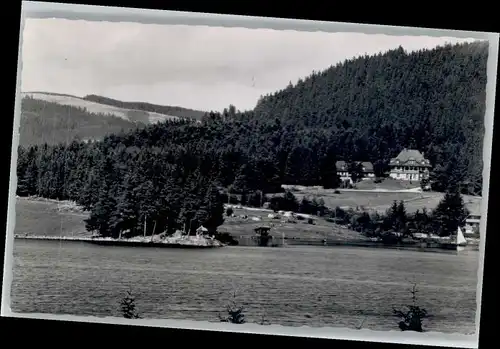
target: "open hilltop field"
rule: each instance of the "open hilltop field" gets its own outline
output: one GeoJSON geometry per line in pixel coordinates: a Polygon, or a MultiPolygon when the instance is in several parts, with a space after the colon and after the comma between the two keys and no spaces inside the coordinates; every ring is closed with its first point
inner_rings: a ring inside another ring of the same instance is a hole
{"type": "Polygon", "coordinates": [[[28,92],[22,93],[22,97],[30,97],[36,99],[68,106],[84,108],[90,113],[101,114],[107,114],[124,119],[124,120],[134,122],[151,123],[155,123],[171,119],[178,119],[178,117],[174,115],[167,115],[154,112],[139,110],[122,108],[95,102],[78,97],[69,95],[40,92],[28,92]]]}
{"type": "Polygon", "coordinates": [[[53,145],[61,143],[68,144],[75,140],[99,140],[110,134],[131,131],[143,126],[168,121],[188,118],[200,120],[205,112],[172,106],[163,106],[140,102],[125,102],[95,95],[80,97],[64,94],[41,92],[22,92],[21,115],[19,131],[19,144],[23,146],[47,144],[53,145]]]}
{"type": "MultiPolygon", "coordinates": [[[[376,191],[368,192],[346,191],[340,190],[337,195],[333,190],[326,190],[310,189],[296,192],[293,193],[300,201],[303,196],[321,198],[325,201],[325,205],[330,208],[340,207],[344,209],[353,208],[365,209],[371,211],[384,212],[391,206],[394,201],[403,201],[408,213],[413,213],[418,209],[422,210],[424,207],[428,210],[434,209],[445,195],[443,193],[429,192],[378,192],[376,191]]],[[[480,204],[481,198],[470,196],[464,196],[464,201],[471,214],[480,214],[480,204]]]]}
{"type": "MultiPolygon", "coordinates": [[[[353,208],[365,209],[371,211],[384,212],[392,205],[394,201],[404,201],[406,209],[408,213],[414,213],[417,209],[421,210],[424,208],[431,210],[435,208],[443,198],[444,194],[437,192],[425,192],[420,190],[418,184],[413,186],[409,183],[400,182],[388,178],[381,183],[375,183],[369,179],[358,184],[356,189],[325,189],[318,187],[283,186],[287,189],[290,189],[300,201],[303,196],[321,198],[325,201],[325,205],[330,208],[340,207],[344,209],[353,208]]],[[[465,195],[463,195],[464,202],[470,213],[480,215],[481,209],[481,197],[465,195]]]]}

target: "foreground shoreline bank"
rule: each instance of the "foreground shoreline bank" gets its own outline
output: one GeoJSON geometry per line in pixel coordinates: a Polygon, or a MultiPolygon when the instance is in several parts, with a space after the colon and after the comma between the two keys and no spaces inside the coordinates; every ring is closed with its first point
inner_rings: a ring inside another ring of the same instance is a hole
{"type": "Polygon", "coordinates": [[[204,331],[217,331],[243,333],[264,334],[287,336],[362,341],[379,341],[387,343],[399,343],[419,345],[446,346],[461,348],[477,348],[478,337],[477,333],[469,334],[454,332],[444,332],[432,331],[420,332],[392,330],[373,330],[366,328],[357,329],[338,326],[329,326],[313,327],[305,325],[301,326],[285,326],[277,324],[270,324],[264,325],[256,323],[235,324],[209,321],[170,319],[128,319],[110,316],[94,316],[24,312],[16,312],[9,309],[1,314],[18,318],[54,320],[103,324],[149,326],[163,328],[199,330],[204,331]]]}
{"type": "MultiPolygon", "coordinates": [[[[49,236],[21,234],[14,234],[14,240],[30,240],[53,241],[78,242],[92,243],[96,245],[109,246],[147,247],[164,248],[216,248],[228,246],[217,241],[207,244],[197,243],[196,239],[192,239],[163,242],[153,241],[121,240],[105,238],[95,238],[88,236],[49,236]]],[[[422,247],[415,243],[389,244],[385,244],[380,242],[368,241],[328,241],[327,244],[296,243],[273,247],[269,246],[268,248],[281,248],[306,246],[331,247],[355,247],[385,249],[396,249],[417,251],[426,252],[441,252],[446,251],[453,252],[455,251],[437,246],[427,247],[422,247]]],[[[470,251],[479,251],[479,245],[467,245],[461,250],[470,251]]],[[[243,245],[239,247],[249,247],[243,245]]]]}
{"type": "Polygon", "coordinates": [[[172,248],[218,248],[226,246],[218,241],[204,238],[192,237],[191,238],[167,239],[162,241],[158,240],[144,240],[120,239],[122,240],[107,238],[101,238],[81,236],[76,237],[72,236],[53,236],[31,235],[15,234],[14,239],[34,240],[57,241],[82,242],[105,246],[118,246],[141,247],[172,248]]]}

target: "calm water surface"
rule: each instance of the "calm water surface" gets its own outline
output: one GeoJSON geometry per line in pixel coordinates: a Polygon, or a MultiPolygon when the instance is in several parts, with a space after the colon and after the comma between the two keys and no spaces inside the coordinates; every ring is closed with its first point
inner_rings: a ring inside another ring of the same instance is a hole
{"type": "Polygon", "coordinates": [[[236,302],[246,307],[247,322],[259,322],[263,318],[272,323],[293,326],[358,326],[363,322],[363,328],[379,330],[397,329],[398,319],[392,315],[392,307],[411,303],[411,288],[414,281],[418,284],[418,303],[434,316],[424,322],[424,329],[445,332],[473,333],[475,329],[477,275],[479,252],[437,253],[397,250],[338,247],[297,247],[281,248],[229,247],[211,250],[185,250],[96,246],[84,243],[16,240],[14,251],[14,272],[11,297],[13,311],[81,315],[120,316],[119,301],[130,288],[136,297],[137,308],[143,317],[218,321],[218,312],[224,313],[227,304],[232,298],[233,289],[237,290],[236,302]]]}

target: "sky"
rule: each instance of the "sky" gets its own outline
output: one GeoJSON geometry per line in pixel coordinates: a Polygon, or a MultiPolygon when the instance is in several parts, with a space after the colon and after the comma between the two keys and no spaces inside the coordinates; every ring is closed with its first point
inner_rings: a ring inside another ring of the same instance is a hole
{"type": "Polygon", "coordinates": [[[313,70],[320,71],[347,59],[364,54],[374,54],[396,48],[400,45],[408,51],[465,41],[464,39],[420,36],[392,36],[376,34],[309,32],[179,25],[161,25],[119,22],[100,22],[59,19],[26,19],[22,40],[22,51],[21,92],[39,91],[65,93],[83,97],[88,94],[96,94],[127,101],[139,101],[204,110],[221,110],[233,103],[238,110],[252,109],[260,96],[286,87],[289,82],[295,83],[298,79],[308,76],[313,70]]]}

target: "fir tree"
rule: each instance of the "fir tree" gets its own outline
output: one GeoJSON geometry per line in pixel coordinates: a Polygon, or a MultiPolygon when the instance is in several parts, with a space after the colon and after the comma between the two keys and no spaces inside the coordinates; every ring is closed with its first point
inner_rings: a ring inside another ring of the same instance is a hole
{"type": "Polygon", "coordinates": [[[121,311],[124,318],[131,319],[140,319],[141,317],[138,313],[136,309],[135,298],[130,291],[127,291],[127,295],[121,300],[120,305],[121,311]]]}
{"type": "Polygon", "coordinates": [[[363,177],[363,168],[361,163],[354,161],[349,163],[348,164],[348,171],[353,182],[354,183],[356,183],[360,181],[363,177]]]}
{"type": "Polygon", "coordinates": [[[110,222],[110,218],[114,210],[116,203],[115,199],[110,195],[110,190],[106,182],[104,182],[101,187],[99,193],[99,197],[97,202],[92,208],[89,218],[85,220],[87,231],[94,231],[98,232],[102,236],[113,236],[113,232],[111,230],[110,222]]]}
{"type": "Polygon", "coordinates": [[[207,202],[208,210],[208,217],[203,223],[209,232],[209,233],[214,234],[217,230],[218,227],[224,223],[224,205],[221,199],[221,195],[215,186],[210,186],[208,190],[205,198],[207,202]]]}
{"type": "Polygon", "coordinates": [[[456,234],[458,228],[463,226],[468,215],[468,211],[465,206],[461,195],[457,190],[446,193],[441,201],[433,212],[433,220],[435,225],[434,230],[441,236],[448,236],[456,234]]]}

